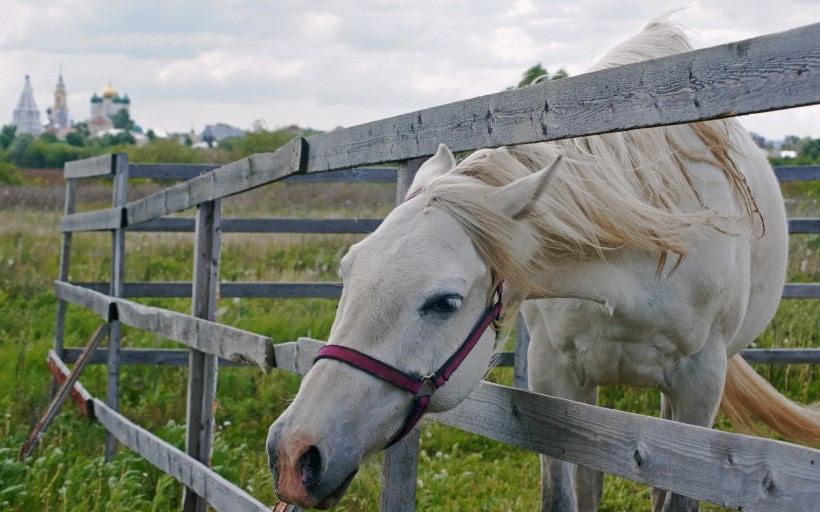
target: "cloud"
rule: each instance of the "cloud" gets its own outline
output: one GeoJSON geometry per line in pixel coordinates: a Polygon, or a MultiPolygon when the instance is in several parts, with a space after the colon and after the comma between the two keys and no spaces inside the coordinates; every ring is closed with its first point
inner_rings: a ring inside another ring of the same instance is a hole
{"type": "MultiPolygon", "coordinates": [[[[144,126],[188,130],[193,119],[200,123],[227,121],[247,128],[255,119],[266,119],[270,127],[295,123],[328,129],[498,91],[516,82],[525,69],[540,61],[550,72],[562,67],[574,75],[582,72],[616,43],[637,32],[648,21],[662,13],[658,6],[638,0],[598,1],[517,0],[509,3],[492,0],[315,0],[307,4],[296,0],[223,0],[219,1],[153,0],[126,3],[97,0],[6,0],[0,29],[0,124],[9,122],[26,73],[31,74],[38,104],[42,110],[53,101],[53,89],[61,64],[68,89],[70,114],[79,121],[88,117],[90,94],[101,91],[109,81],[131,97],[133,117],[144,126]]],[[[699,36],[698,46],[709,46],[797,26],[820,17],[820,4],[783,0],[774,14],[770,6],[727,0],[718,4],[700,1],[677,16],[699,36]]]]}

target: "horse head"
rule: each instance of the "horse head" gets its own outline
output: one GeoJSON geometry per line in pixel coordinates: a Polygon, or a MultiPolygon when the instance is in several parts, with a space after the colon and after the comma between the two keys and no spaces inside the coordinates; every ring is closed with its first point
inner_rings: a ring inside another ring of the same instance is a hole
{"type": "MultiPolygon", "coordinates": [[[[426,187],[448,175],[457,166],[451,151],[444,145],[419,169],[406,201],[393,210],[376,231],[352,247],[340,263],[344,287],[328,341],[329,351],[319,357],[304,379],[292,404],[269,429],[267,447],[276,495],[284,501],[308,508],[331,508],[341,499],[363,460],[396,440],[397,434],[411,429],[409,415],[448,410],[462,402],[484,376],[495,347],[494,329],[478,329],[477,323],[486,327],[501,308],[496,288],[503,276],[482,256],[462,223],[426,193],[426,187]],[[407,386],[378,374],[395,372],[399,380],[406,379],[407,386]],[[472,346],[461,350],[472,335],[472,346]],[[458,364],[451,363],[458,353],[458,364]]],[[[513,224],[526,222],[522,216],[546,184],[549,170],[488,191],[477,199],[493,206],[494,214],[513,224]]]]}

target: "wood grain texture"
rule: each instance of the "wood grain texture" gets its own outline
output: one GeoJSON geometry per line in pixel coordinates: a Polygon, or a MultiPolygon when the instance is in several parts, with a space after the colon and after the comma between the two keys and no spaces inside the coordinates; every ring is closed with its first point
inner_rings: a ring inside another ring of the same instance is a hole
{"type": "MultiPolygon", "coordinates": [[[[92,396],[78,380],[71,388],[69,392],[69,398],[73,401],[80,411],[83,416],[90,419],[94,419],[92,396]]],[[[68,379],[71,372],[54,350],[49,350],[46,360],[49,373],[53,376],[59,385],[63,385],[68,379]]],[[[95,357],[99,352],[99,348],[89,358],[87,364],[94,364],[95,357]]]]}
{"type": "Polygon", "coordinates": [[[228,512],[243,511],[267,512],[271,509],[200,462],[130,421],[108,407],[98,399],[94,399],[94,408],[97,420],[123,444],[142,456],[152,464],[193,490],[207,501],[215,510],[228,512]]]}
{"type": "Polygon", "coordinates": [[[748,363],[767,364],[820,364],[820,349],[747,349],[741,351],[741,355],[748,363]]]}
{"type": "MultiPolygon", "coordinates": [[[[287,183],[388,183],[395,182],[396,169],[388,167],[360,167],[330,172],[307,175],[294,175],[280,180],[287,183]]],[[[172,180],[189,180],[221,167],[214,164],[130,164],[129,169],[132,178],[142,178],[172,180]]]]}
{"type": "Polygon", "coordinates": [[[207,172],[217,169],[221,165],[213,164],[177,164],[157,163],[147,164],[131,163],[129,166],[129,175],[133,178],[141,178],[185,181],[196,177],[207,172]]]}
{"type": "Polygon", "coordinates": [[[418,460],[420,436],[420,431],[417,426],[403,439],[391,447],[385,450],[381,476],[380,511],[401,512],[414,512],[415,504],[418,460]]]}
{"type": "MultiPolygon", "coordinates": [[[[214,406],[216,396],[218,357],[191,347],[189,357],[186,417],[186,453],[196,459],[208,465],[211,457],[214,425],[214,406]]],[[[221,240],[221,200],[217,199],[198,204],[197,210],[195,234],[192,300],[192,317],[214,322],[216,303],[218,299],[218,286],[221,240]]],[[[207,504],[204,499],[191,489],[186,487],[183,498],[183,512],[206,512],[207,504]]]]}
{"type": "MultiPolygon", "coordinates": [[[[109,328],[106,375],[106,404],[114,410],[118,410],[119,397],[121,330],[119,320],[112,318],[109,322],[109,328]]],[[[125,251],[125,231],[122,224],[111,231],[111,262],[109,295],[113,297],[122,297],[123,291],[125,251]]],[[[117,153],[111,156],[114,170],[112,192],[112,207],[124,213],[123,208],[127,202],[128,175],[128,155],[124,153],[117,153]]],[[[109,462],[117,451],[117,443],[113,436],[106,434],[104,450],[105,460],[109,462]]]]}
{"type": "Polygon", "coordinates": [[[300,137],[296,137],[274,153],[264,153],[252,155],[246,158],[226,165],[128,204],[126,208],[127,225],[133,225],[188,209],[206,201],[222,198],[252,189],[278,180],[303,170],[306,153],[305,141],[300,137]]]}
{"type": "Polygon", "coordinates": [[[115,300],[105,294],[83,287],[60,281],[54,281],[53,284],[56,296],[61,300],[83,307],[97,314],[106,321],[116,318],[117,312],[115,300]]]}
{"type": "Polygon", "coordinates": [[[81,160],[72,161],[64,163],[64,179],[70,179],[110,176],[114,173],[114,154],[106,154],[81,160]]]}
{"type": "MultiPolygon", "coordinates": [[[[57,279],[60,281],[68,281],[72,248],[73,236],[71,232],[62,234],[62,240],[58,275],[57,279]]],[[[66,311],[66,302],[58,299],[55,326],[55,334],[53,346],[54,350],[58,355],[62,354],[64,342],[66,311]]],[[[69,179],[66,183],[65,199],[64,206],[64,216],[68,216],[74,213],[76,196],[77,180],[73,179],[69,179]]],[[[52,381],[52,396],[57,390],[56,382],[52,381]]]]}
{"type": "MultiPolygon", "coordinates": [[[[221,229],[226,233],[306,233],[329,234],[359,233],[363,234],[372,233],[381,223],[383,219],[369,218],[331,219],[273,218],[244,219],[240,218],[225,218],[221,229]]],[[[189,218],[165,217],[130,227],[128,231],[143,232],[193,232],[195,221],[189,218]]]]}
{"type": "Polygon", "coordinates": [[[401,160],[434,154],[439,143],[444,143],[456,151],[551,140],[639,128],[683,123],[820,103],[820,23],[784,32],[658,59],[608,69],[430,108],[332,132],[308,137],[308,172],[401,160]]]}
{"type": "Polygon", "coordinates": [[[270,338],[231,327],[171,311],[139,304],[126,300],[118,300],[116,304],[120,321],[133,327],[157,334],[199,350],[235,362],[251,362],[264,371],[271,370],[273,361],[273,351],[272,342],[270,338]]]}
{"type": "Polygon", "coordinates": [[[111,230],[121,228],[124,224],[124,208],[109,208],[67,215],[60,219],[60,231],[64,233],[71,232],[111,230]]]}
{"type": "Polygon", "coordinates": [[[18,453],[18,460],[23,461],[28,457],[45,431],[56,416],[64,401],[69,395],[83,370],[87,364],[90,357],[99,345],[101,341],[109,331],[110,324],[104,323],[97,328],[91,338],[85,346],[76,363],[52,398],[46,409],[18,453]]]}
{"type": "Polygon", "coordinates": [[[429,416],[440,422],[502,442],[702,500],[733,508],[741,507],[745,511],[806,511],[816,507],[820,485],[820,451],[781,442],[729,433],[598,407],[482,382],[464,403],[449,412],[429,416]]]}
{"type": "Polygon", "coordinates": [[[795,299],[820,299],[820,283],[809,283],[807,284],[786,284],[783,289],[782,298],[795,299]]]}
{"type": "Polygon", "coordinates": [[[773,168],[778,181],[783,182],[807,181],[820,180],[820,166],[783,166],[773,168]]]}
{"type": "Polygon", "coordinates": [[[820,218],[788,218],[788,229],[790,234],[811,234],[820,233],[820,218]]]}
{"type": "MultiPolygon", "coordinates": [[[[120,352],[121,365],[173,366],[189,366],[189,350],[179,349],[147,349],[123,348],[120,352]]],[[[89,364],[102,364],[106,362],[107,348],[98,348],[89,360],[89,364]]],[[[80,352],[80,348],[70,347],[63,350],[63,360],[67,363],[73,363],[77,358],[80,352]]],[[[219,358],[217,364],[221,367],[250,366],[256,365],[246,361],[235,362],[219,358]]]]}

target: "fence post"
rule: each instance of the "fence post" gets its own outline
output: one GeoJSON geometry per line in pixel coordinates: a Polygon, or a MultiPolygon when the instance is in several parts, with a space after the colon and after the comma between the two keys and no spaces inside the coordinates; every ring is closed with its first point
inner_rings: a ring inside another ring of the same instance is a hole
{"type": "MultiPolygon", "coordinates": [[[[211,321],[215,320],[221,240],[221,201],[217,199],[201,203],[197,209],[193,287],[192,296],[192,316],[211,321]]],[[[187,406],[186,453],[209,466],[212,445],[213,425],[213,412],[217,380],[217,360],[215,356],[191,348],[189,352],[189,374],[187,406]]],[[[184,491],[183,508],[184,512],[206,512],[206,501],[187,486],[184,491]]]]}
{"type": "MultiPolygon", "coordinates": [[[[63,351],[64,345],[65,321],[67,302],[58,298],[57,305],[54,344],[54,351],[62,360],[64,357],[63,351]]],[[[62,242],[59,269],[59,275],[58,279],[61,281],[68,281],[70,270],[70,261],[72,241],[72,232],[69,231],[62,234],[62,242]]],[[[73,214],[75,210],[75,202],[77,179],[67,179],[64,209],[64,215],[67,216],[73,214]]],[[[53,397],[59,388],[56,379],[52,379],[51,394],[53,397]]]]}
{"type": "MultiPolygon", "coordinates": [[[[382,468],[380,503],[380,510],[384,512],[411,512],[415,510],[415,500],[419,443],[419,431],[417,426],[406,438],[392,447],[385,450],[382,468]]],[[[416,158],[398,164],[396,204],[402,203],[420,166],[427,159],[423,158],[416,158]]]]}
{"type": "Polygon", "coordinates": [[[516,336],[516,345],[514,353],[514,387],[523,390],[528,390],[527,356],[528,348],[530,341],[530,335],[523,317],[520,312],[517,319],[516,336]]]}
{"type": "MultiPolygon", "coordinates": [[[[106,405],[117,412],[118,409],[119,376],[120,358],[120,343],[121,339],[120,322],[115,319],[110,322],[107,365],[106,405]]],[[[111,277],[109,293],[112,297],[123,297],[123,291],[125,246],[125,229],[123,225],[112,231],[112,248],[111,277]]],[[[112,155],[113,189],[113,208],[124,207],[127,203],[128,169],[128,158],[126,153],[117,153],[112,155]]],[[[106,461],[110,460],[116,452],[117,442],[114,436],[106,431],[104,452],[106,461]]]]}

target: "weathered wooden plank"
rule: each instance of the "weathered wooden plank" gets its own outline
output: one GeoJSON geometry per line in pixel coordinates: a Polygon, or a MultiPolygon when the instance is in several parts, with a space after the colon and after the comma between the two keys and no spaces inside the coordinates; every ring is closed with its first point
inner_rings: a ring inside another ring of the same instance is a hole
{"type": "Polygon", "coordinates": [[[820,451],[780,442],[718,431],[619,411],[611,410],[483,382],[461,405],[446,413],[429,415],[436,420],[502,442],[702,500],[728,507],[751,511],[806,511],[816,507],[820,485],[820,451]]]}
{"type": "MultiPolygon", "coordinates": [[[[319,234],[350,233],[372,233],[381,223],[383,219],[367,218],[337,219],[268,218],[247,219],[236,218],[225,218],[223,222],[223,232],[228,233],[315,233],[319,234]]],[[[165,217],[132,226],[127,230],[138,232],[194,232],[194,219],[188,218],[165,217]]]]}
{"type": "Polygon", "coordinates": [[[805,181],[816,180],[820,180],[820,166],[783,166],[781,167],[774,167],[774,171],[778,181],[783,182],[805,181]]]}
{"type": "Polygon", "coordinates": [[[748,349],[741,351],[742,357],[750,363],[773,364],[820,364],[820,349],[748,349]]]}
{"type": "Polygon", "coordinates": [[[415,508],[417,473],[420,436],[420,431],[417,426],[403,439],[391,447],[385,450],[381,474],[380,511],[387,512],[413,512],[415,508]]]}
{"type": "Polygon", "coordinates": [[[514,358],[512,366],[514,366],[514,387],[524,390],[528,390],[528,349],[531,339],[522,314],[519,313],[517,318],[516,339],[516,345],[514,351],[514,358]]]}
{"type": "MultiPolygon", "coordinates": [[[[189,366],[189,351],[181,349],[129,349],[123,348],[120,352],[120,360],[122,365],[176,366],[189,366]]],[[[105,364],[107,359],[107,348],[98,348],[87,364],[105,364]]],[[[63,360],[68,363],[73,363],[79,355],[81,349],[69,347],[63,349],[64,355],[63,360]]],[[[235,362],[219,358],[218,361],[219,367],[256,366],[252,363],[245,361],[235,362]]]]}
{"type": "Polygon", "coordinates": [[[279,180],[289,175],[303,171],[307,151],[304,139],[297,137],[273,153],[256,154],[241,160],[226,165],[128,204],[126,208],[127,225],[133,225],[191,208],[203,202],[222,198],[279,180]]]}
{"type": "Polygon", "coordinates": [[[81,160],[72,161],[64,163],[64,179],[71,179],[110,176],[114,173],[114,161],[115,155],[111,154],[106,154],[81,160]]]}
{"type": "MultiPolygon", "coordinates": [[[[62,241],[59,266],[58,281],[68,281],[69,275],[72,244],[73,237],[72,233],[62,233],[62,241]]],[[[65,330],[66,306],[66,302],[58,299],[55,324],[55,332],[53,348],[58,355],[62,354],[65,330]]],[[[64,209],[64,216],[68,216],[74,213],[76,196],[77,180],[71,179],[66,181],[66,187],[64,209]]],[[[52,397],[57,391],[57,386],[56,381],[52,381],[51,393],[52,397]]]]}
{"type": "Polygon", "coordinates": [[[128,232],[186,232],[193,233],[195,229],[195,219],[191,218],[169,217],[160,218],[148,221],[132,226],[127,227],[128,232]]]}
{"type": "MultiPolygon", "coordinates": [[[[109,322],[109,328],[106,376],[106,404],[114,410],[118,410],[119,398],[121,327],[119,321],[113,317],[109,322]]],[[[111,232],[111,244],[112,250],[109,295],[113,297],[122,297],[123,292],[125,249],[125,232],[122,224],[111,232]]],[[[113,155],[114,174],[112,192],[112,207],[120,210],[124,213],[123,207],[127,203],[128,173],[128,155],[124,153],[117,153],[113,155]]],[[[104,456],[106,461],[110,461],[116,453],[117,445],[115,438],[107,433],[105,437],[104,456]]]]}
{"type": "Polygon", "coordinates": [[[250,297],[273,298],[325,298],[334,299],[341,297],[342,283],[254,283],[225,282],[220,283],[221,297],[250,297]]]}
{"type": "MultiPolygon", "coordinates": [[[[214,408],[217,380],[217,357],[193,348],[190,350],[187,394],[186,453],[207,465],[211,458],[214,424],[214,408]]],[[[192,316],[213,322],[216,310],[221,241],[221,200],[216,200],[202,202],[197,208],[192,303],[192,316]]],[[[191,489],[186,487],[183,498],[183,512],[206,512],[207,503],[191,489]]]]}
{"type": "Polygon", "coordinates": [[[788,228],[790,234],[805,234],[820,233],[820,218],[788,218],[788,228]]]}
{"type": "MultiPolygon", "coordinates": [[[[91,395],[78,380],[70,389],[69,394],[69,398],[73,401],[85,418],[93,419],[93,403],[91,395]]],[[[60,387],[68,380],[71,372],[54,350],[49,350],[46,361],[47,363],[47,369],[57,382],[60,387]]],[[[87,361],[87,364],[94,364],[94,359],[97,359],[99,348],[91,354],[87,361]]],[[[81,350],[77,348],[77,356],[81,350]]]]}
{"type": "Polygon", "coordinates": [[[111,409],[98,399],[94,399],[94,407],[97,420],[123,444],[139,454],[155,466],[181,483],[191,488],[202,497],[217,511],[247,511],[268,512],[271,508],[264,505],[202,463],[135,424],[111,409]]]}
{"type": "Polygon", "coordinates": [[[288,183],[395,183],[397,170],[395,167],[356,167],[358,168],[346,169],[336,171],[307,174],[300,174],[289,176],[281,181],[288,183]]]}
{"type": "Polygon", "coordinates": [[[438,144],[442,142],[457,151],[558,139],[645,127],[676,124],[820,103],[820,25],[815,24],[788,31],[658,59],[617,67],[430,108],[307,138],[309,149],[307,172],[401,160],[434,154],[438,144]]]}
{"type": "Polygon", "coordinates": [[[54,281],[53,285],[58,299],[78,305],[90,310],[100,316],[106,321],[109,321],[116,317],[117,312],[116,308],[115,299],[105,294],[80,286],[75,285],[61,281],[54,281]]]}
{"type": "Polygon", "coordinates": [[[291,373],[298,373],[296,364],[297,358],[298,342],[286,342],[273,345],[274,353],[274,367],[291,373]]]}
{"type": "Polygon", "coordinates": [[[313,365],[314,360],[320,348],[327,344],[323,341],[305,337],[300,337],[297,341],[296,357],[294,363],[296,373],[303,376],[308,372],[313,365]]]}
{"type": "MultiPolygon", "coordinates": [[[[224,298],[332,298],[338,298],[341,294],[342,287],[341,283],[288,283],[266,282],[222,282],[220,286],[220,296],[224,298]]],[[[190,297],[192,290],[191,282],[135,282],[124,284],[124,297],[190,297]]],[[[73,283],[78,286],[97,291],[103,291],[107,289],[107,283],[73,283]]]]}
{"type": "Polygon", "coordinates": [[[77,362],[54,396],[39,420],[22,446],[18,455],[18,460],[22,461],[29,456],[42,435],[47,429],[77,381],[80,374],[87,364],[90,355],[94,352],[104,336],[109,330],[109,324],[102,324],[96,330],[84,348],[77,362]]]}
{"type": "Polygon", "coordinates": [[[267,219],[225,219],[224,226],[224,232],[239,233],[314,233],[321,234],[344,233],[372,233],[381,223],[383,219],[371,218],[325,219],[274,218],[267,219]]]}
{"type": "Polygon", "coordinates": [[[782,298],[797,299],[820,299],[820,283],[809,283],[807,284],[786,284],[783,289],[782,298]]]}
{"type": "Polygon", "coordinates": [[[62,233],[85,231],[100,231],[117,229],[122,227],[124,222],[124,208],[111,208],[79,213],[70,214],[65,216],[60,219],[60,229],[62,233]]]}
{"type": "Polygon", "coordinates": [[[129,164],[129,176],[132,178],[141,178],[171,180],[188,180],[220,167],[220,165],[214,164],[170,164],[166,163],[138,164],[129,164]]]}
{"type": "Polygon", "coordinates": [[[498,352],[494,354],[491,358],[489,366],[490,368],[499,367],[513,367],[517,356],[515,352],[507,351],[503,352],[498,352]]]}
{"type": "Polygon", "coordinates": [[[159,335],[224,359],[236,362],[246,361],[251,362],[265,371],[272,367],[273,357],[273,350],[270,338],[238,329],[164,309],[142,305],[126,300],[121,299],[116,301],[119,319],[122,323],[159,335]]]}

